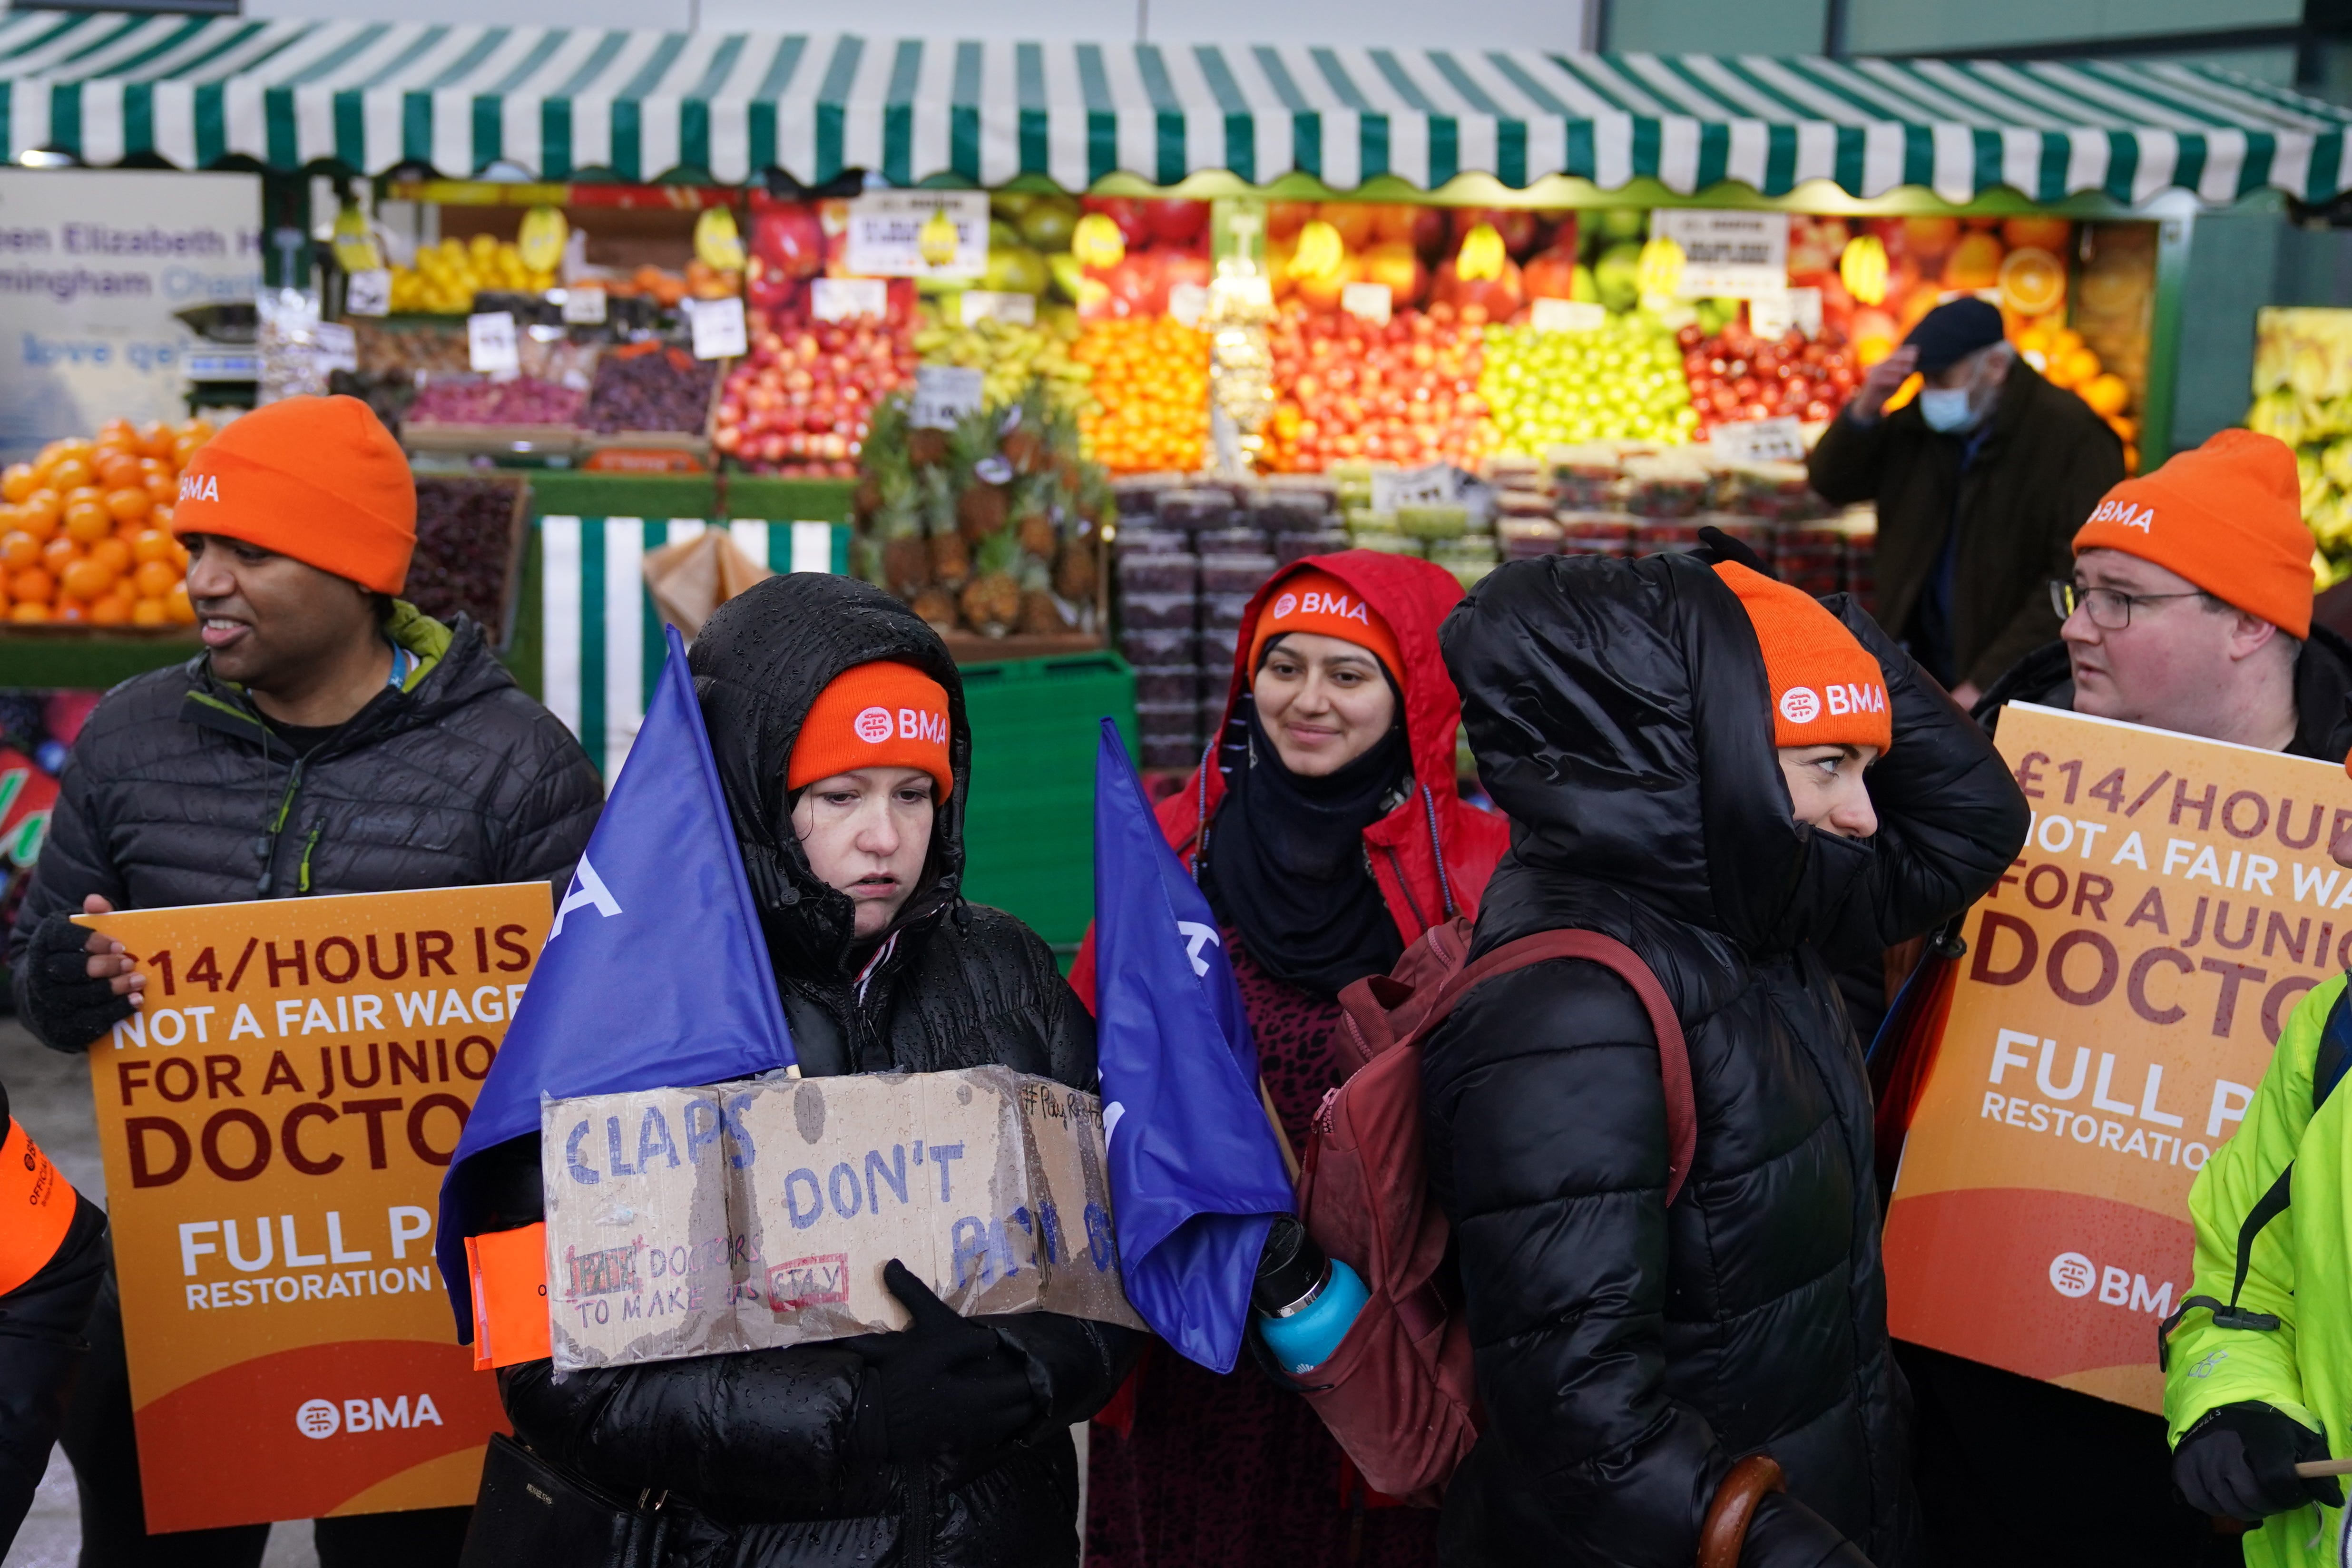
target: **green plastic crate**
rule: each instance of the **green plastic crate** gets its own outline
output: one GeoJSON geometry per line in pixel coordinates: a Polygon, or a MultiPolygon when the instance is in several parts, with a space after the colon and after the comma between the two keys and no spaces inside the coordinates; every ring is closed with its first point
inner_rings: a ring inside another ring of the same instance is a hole
{"type": "Polygon", "coordinates": [[[1019,916],[1066,959],[1081,940],[1093,914],[1093,811],[1100,720],[1114,718],[1133,762],[1137,747],[1133,671],[1117,654],[1103,652],[967,667],[961,671],[973,741],[972,779],[965,818],[967,897],[1019,916]]]}

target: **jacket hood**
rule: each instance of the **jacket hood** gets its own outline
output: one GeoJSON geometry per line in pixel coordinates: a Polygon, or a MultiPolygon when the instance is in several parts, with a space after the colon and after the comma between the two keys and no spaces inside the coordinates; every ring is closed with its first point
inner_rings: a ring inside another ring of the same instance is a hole
{"type": "Polygon", "coordinates": [[[961,828],[969,788],[971,738],[960,674],[940,637],[900,602],[879,589],[848,577],[796,572],[764,580],[718,607],[689,648],[688,662],[747,873],[780,973],[818,982],[845,978],[855,937],[852,900],[815,877],[790,825],[785,777],[793,747],[808,710],[825,686],[848,668],[882,659],[906,663],[938,680],[948,695],[953,790],[935,811],[932,844],[923,878],[895,922],[900,930],[957,903],[963,861],[961,828]]]}
{"type": "Polygon", "coordinates": [[[1872,774],[1882,831],[1870,841],[1849,840],[1796,823],[1777,759],[1762,650],[1738,598],[1695,556],[1670,553],[1636,561],[1568,555],[1507,564],[1488,576],[1449,616],[1441,634],[1485,784],[1514,823],[1514,858],[1533,867],[1598,879],[1674,918],[1722,933],[1752,952],[1778,952],[1825,935],[1878,861],[1916,858],[1912,826],[1882,804],[1881,773],[1936,765],[1937,756],[1905,753],[1913,729],[1966,725],[1958,711],[1843,595],[1822,601],[1881,662],[1895,719],[1896,743],[1872,774]]]}
{"type": "MultiPolygon", "coordinates": [[[[1399,679],[1412,774],[1444,810],[1455,802],[1455,734],[1461,703],[1438,647],[1438,628],[1462,594],[1460,584],[1448,571],[1417,558],[1354,550],[1303,559],[1278,571],[1253,595],[1243,619],[1243,650],[1236,660],[1212,758],[1228,763],[1238,761],[1247,737],[1240,705],[1250,689],[1252,672],[1246,666],[1248,631],[1287,581],[1310,568],[1324,571],[1360,595],[1386,621],[1398,644],[1404,667],[1399,679]]],[[[1212,819],[1226,790],[1221,767],[1213,766],[1187,784],[1195,794],[1205,783],[1205,819],[1212,819]]]]}

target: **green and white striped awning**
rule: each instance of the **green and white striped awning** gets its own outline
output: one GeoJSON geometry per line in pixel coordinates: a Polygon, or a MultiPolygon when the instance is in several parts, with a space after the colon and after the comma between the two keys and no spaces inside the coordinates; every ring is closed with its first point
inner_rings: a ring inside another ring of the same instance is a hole
{"type": "Polygon", "coordinates": [[[774,166],[813,184],[860,166],[903,184],[942,174],[992,185],[1031,173],[1079,190],[1118,171],[1165,184],[1213,169],[1261,184],[1297,170],[1343,190],[1386,174],[1427,189],[1475,171],[1516,187],[1560,173],[1614,188],[1643,176],[1685,193],[1735,180],[1771,195],[1823,178],[1863,198],[1918,185],[1958,202],[2000,185],[2045,202],[2092,190],[2131,203],[2176,186],[2219,204],[2266,186],[2320,201],[2352,184],[2345,110],[2213,68],[2166,63],[1999,63],[1549,53],[1531,50],[888,40],[845,35],[689,33],[15,11],[0,21],[0,105],[8,152],[60,150],[99,165],[142,154],[196,169],[238,155],[289,172],[325,160],[369,174],[415,162],[459,178],[504,162],[548,180],[594,171],[638,180],[686,169],[731,184],[774,166]]]}

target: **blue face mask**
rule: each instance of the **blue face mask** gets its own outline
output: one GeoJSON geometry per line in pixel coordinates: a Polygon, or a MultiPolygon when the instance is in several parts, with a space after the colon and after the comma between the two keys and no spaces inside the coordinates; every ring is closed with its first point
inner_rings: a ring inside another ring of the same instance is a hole
{"type": "Polygon", "coordinates": [[[1928,388],[1921,390],[1917,400],[1923,420],[1932,429],[1940,433],[1956,433],[1966,430],[1976,422],[1970,388],[1928,388]]]}

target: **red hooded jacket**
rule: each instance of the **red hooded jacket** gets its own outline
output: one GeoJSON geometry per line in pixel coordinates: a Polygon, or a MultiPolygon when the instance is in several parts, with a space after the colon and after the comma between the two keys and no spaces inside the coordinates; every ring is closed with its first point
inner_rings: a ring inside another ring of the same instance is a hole
{"type": "MultiPolygon", "coordinates": [[[[1455,785],[1455,748],[1461,701],[1439,652],[1438,627],[1463,591],[1452,574],[1423,560],[1362,550],[1304,559],[1276,573],[1254,595],[1241,624],[1254,628],[1265,604],[1287,578],[1311,566],[1328,573],[1358,593],[1385,619],[1399,645],[1404,665],[1400,684],[1415,790],[1395,809],[1366,828],[1363,836],[1372,872],[1406,944],[1454,914],[1475,918],[1490,874],[1510,839],[1507,819],[1462,802],[1455,785]]],[[[1189,868],[1194,863],[1203,822],[1213,819],[1226,790],[1223,774],[1213,766],[1195,769],[1181,790],[1160,803],[1156,814],[1165,837],[1189,868]]],[[[1090,927],[1069,975],[1071,984],[1091,1010],[1094,999],[1093,933],[1090,927]]],[[[1228,725],[1251,679],[1244,635],[1223,714],[1228,725]]]]}

